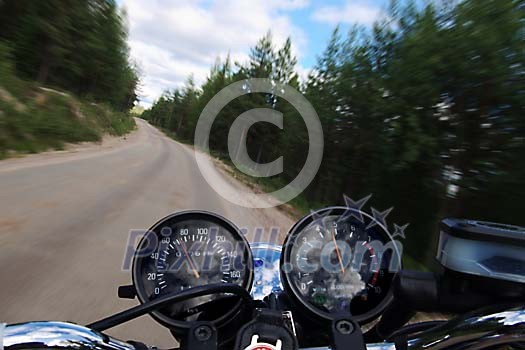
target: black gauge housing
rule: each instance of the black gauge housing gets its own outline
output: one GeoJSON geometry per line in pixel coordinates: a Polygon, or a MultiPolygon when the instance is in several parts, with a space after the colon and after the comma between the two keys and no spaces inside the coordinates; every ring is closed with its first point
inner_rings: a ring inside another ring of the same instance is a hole
{"type": "Polygon", "coordinates": [[[364,324],[377,318],[393,300],[392,281],[395,274],[401,268],[400,253],[396,244],[386,229],[381,224],[374,224],[374,218],[346,207],[328,207],[305,216],[292,227],[284,243],[280,262],[281,278],[285,291],[300,314],[316,323],[329,325],[332,320],[343,315],[351,315],[359,324],[364,324]],[[397,260],[391,265],[393,259],[397,260]],[[317,270],[312,267],[317,265],[317,270]]]}
{"type": "MultiPolygon", "coordinates": [[[[249,292],[253,281],[253,259],[249,244],[239,229],[231,222],[219,215],[204,211],[183,211],[165,217],[152,226],[145,234],[139,243],[134,256],[132,271],[133,284],[140,302],[144,303],[166,295],[188,289],[195,286],[220,283],[233,283],[241,286],[249,292]]],[[[216,327],[220,328],[239,320],[243,306],[238,298],[226,295],[217,294],[196,298],[167,307],[151,313],[153,318],[176,333],[182,322],[191,321],[214,321],[216,327]]]]}

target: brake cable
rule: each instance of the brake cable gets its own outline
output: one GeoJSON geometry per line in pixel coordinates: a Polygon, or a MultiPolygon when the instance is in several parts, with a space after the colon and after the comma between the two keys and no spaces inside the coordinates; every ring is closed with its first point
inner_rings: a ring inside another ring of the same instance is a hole
{"type": "MultiPolygon", "coordinates": [[[[231,294],[239,296],[249,307],[253,304],[253,300],[248,291],[239,285],[227,283],[220,283],[201,286],[197,286],[180,292],[170,294],[118,313],[87,325],[87,327],[97,331],[103,331],[134,319],[171,304],[202,296],[214,294],[231,294]]],[[[178,321],[174,320],[174,327],[186,330],[192,327],[193,322],[183,321],[178,321]]],[[[210,322],[213,324],[219,321],[219,318],[210,322]]]]}

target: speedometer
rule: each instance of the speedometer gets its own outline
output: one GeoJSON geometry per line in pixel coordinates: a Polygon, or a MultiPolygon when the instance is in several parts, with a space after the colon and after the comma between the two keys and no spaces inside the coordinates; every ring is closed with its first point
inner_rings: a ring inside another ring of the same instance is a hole
{"type": "MultiPolygon", "coordinates": [[[[232,223],[216,214],[200,211],[187,211],[171,215],[159,221],[147,232],[138,245],[133,264],[133,282],[138,296],[141,302],[149,301],[174,292],[179,292],[197,286],[219,283],[233,283],[250,290],[253,278],[252,257],[250,247],[238,228],[232,223]]],[[[153,318],[168,326],[172,325],[174,320],[199,320],[212,318],[216,315],[223,315],[224,320],[230,318],[238,309],[240,300],[217,294],[195,298],[187,301],[174,304],[152,313],[153,318]],[[214,305],[203,309],[202,305],[214,305]],[[210,315],[210,310],[215,315],[210,315]]]]}
{"type": "Polygon", "coordinates": [[[291,230],[285,242],[281,262],[281,277],[285,289],[302,311],[318,319],[332,319],[343,314],[351,315],[359,322],[364,323],[377,317],[392,300],[391,284],[394,274],[392,267],[398,267],[399,252],[381,225],[374,225],[370,216],[358,221],[358,215],[352,215],[352,209],[341,207],[331,207],[313,213],[300,220],[291,230]]]}

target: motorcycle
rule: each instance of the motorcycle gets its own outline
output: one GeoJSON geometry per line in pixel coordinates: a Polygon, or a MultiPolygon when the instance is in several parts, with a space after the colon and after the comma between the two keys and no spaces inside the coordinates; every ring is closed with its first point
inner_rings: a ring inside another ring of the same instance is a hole
{"type": "Polygon", "coordinates": [[[85,326],[64,322],[34,322],[0,325],[0,350],[39,349],[65,349],[144,350],[157,348],[135,341],[121,341],[105,335],[104,331],[146,314],[171,331],[181,350],[214,350],[218,349],[267,350],[325,349],[340,350],[464,349],[523,348],[525,341],[525,228],[495,223],[447,218],[440,225],[437,259],[440,267],[436,272],[407,271],[401,267],[402,243],[397,239],[404,234],[399,226],[393,235],[381,220],[353,208],[328,207],[306,215],[292,227],[282,245],[258,242],[250,244],[234,223],[214,213],[202,211],[184,211],[165,217],[146,231],[134,251],[132,267],[132,285],[119,287],[118,293],[120,298],[137,298],[141,304],[85,326]],[[455,319],[408,323],[417,311],[456,314],[455,319]]]}

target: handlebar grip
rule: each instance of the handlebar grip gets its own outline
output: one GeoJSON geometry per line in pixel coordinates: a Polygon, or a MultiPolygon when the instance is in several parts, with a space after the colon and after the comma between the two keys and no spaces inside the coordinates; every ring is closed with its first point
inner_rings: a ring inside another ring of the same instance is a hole
{"type": "Polygon", "coordinates": [[[439,303],[439,279],[434,273],[417,271],[402,270],[398,274],[394,283],[394,295],[404,306],[416,311],[436,311],[435,308],[439,303]]]}
{"type": "Polygon", "coordinates": [[[475,309],[501,301],[495,296],[478,292],[470,289],[464,290],[453,288],[457,285],[456,280],[451,280],[441,277],[434,273],[417,271],[402,270],[398,274],[394,283],[394,296],[398,300],[406,307],[416,311],[429,312],[444,312],[459,313],[471,311],[475,309]]]}

